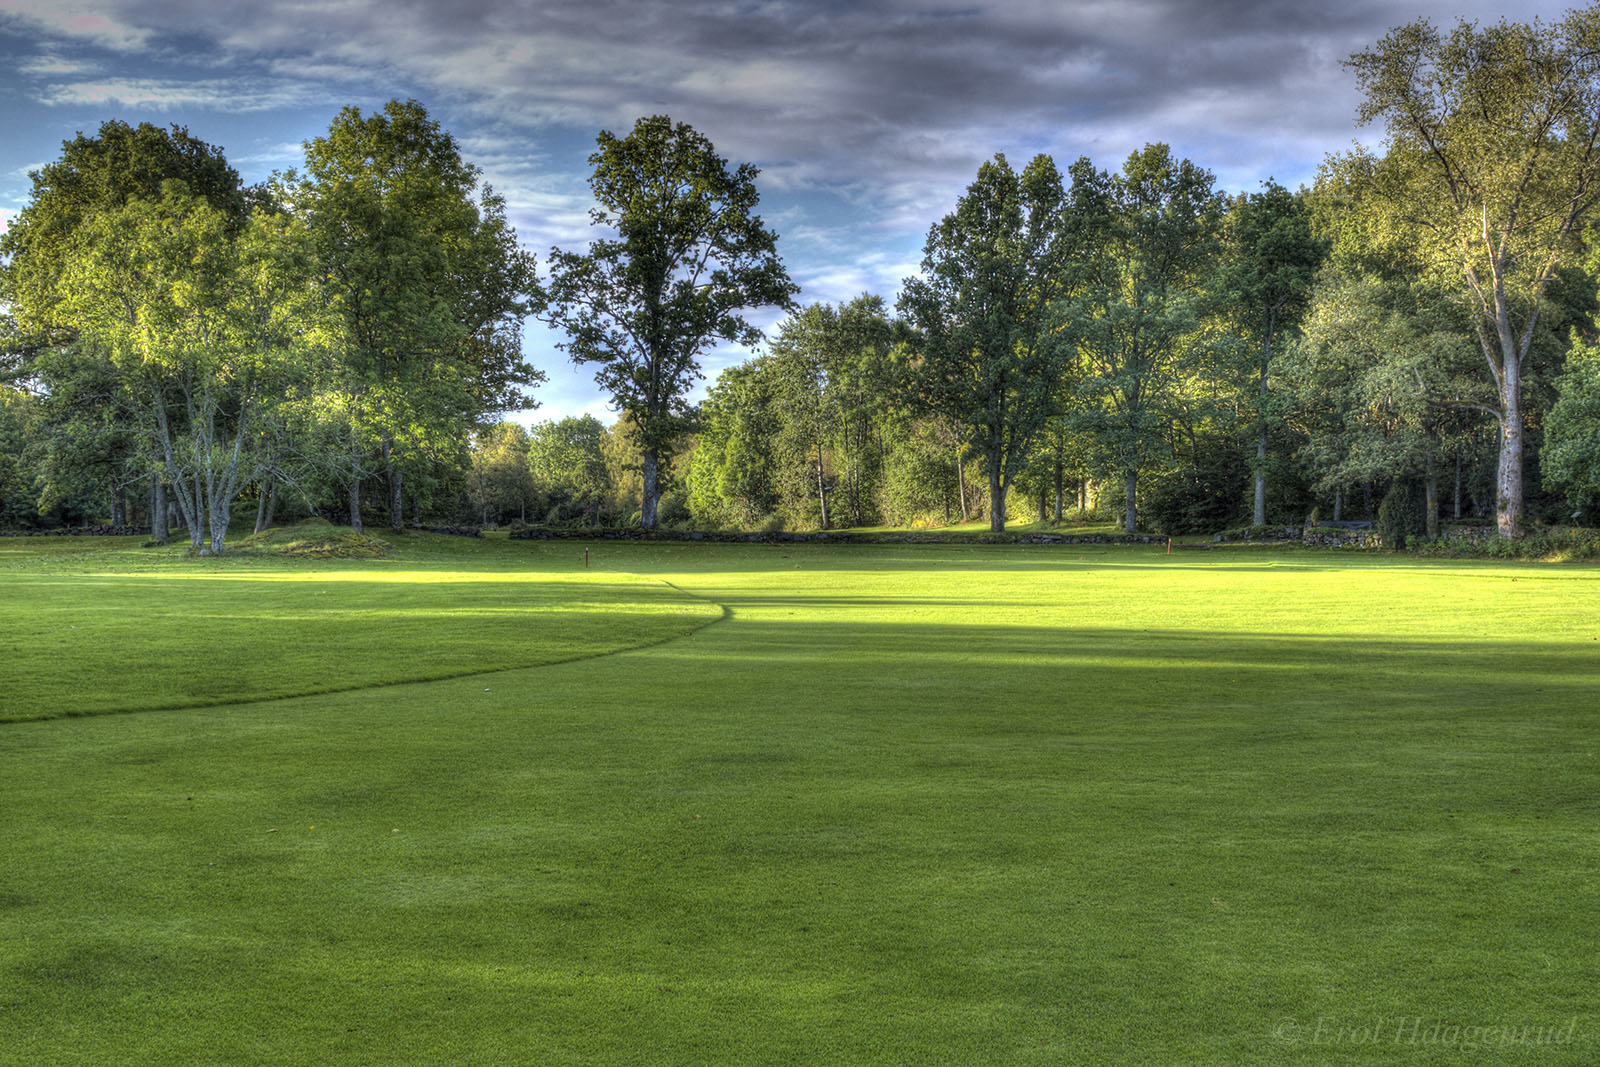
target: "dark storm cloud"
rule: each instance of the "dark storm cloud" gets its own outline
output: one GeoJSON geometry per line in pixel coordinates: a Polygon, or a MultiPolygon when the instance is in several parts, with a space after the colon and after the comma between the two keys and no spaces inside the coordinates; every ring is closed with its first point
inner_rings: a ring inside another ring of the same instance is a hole
{"type": "MultiPolygon", "coordinates": [[[[1111,169],[1146,141],[1164,140],[1238,189],[1271,175],[1291,183],[1307,179],[1326,152],[1351,142],[1356,96],[1341,60],[1397,24],[1419,16],[1496,18],[1500,11],[1484,0],[1405,7],[1371,1],[1326,6],[1295,0],[1114,0],[985,3],[893,0],[866,3],[730,2],[641,3],[636,0],[450,0],[271,0],[220,6],[205,0],[0,0],[0,9],[62,41],[84,40],[118,59],[96,76],[37,74],[35,98],[56,103],[110,102],[255,108],[416,92],[476,121],[467,138],[513,203],[538,203],[544,218],[562,221],[551,237],[582,226],[581,156],[560,163],[526,154],[544,130],[623,129],[641,114],[667,113],[706,132],[726,155],[759,163],[766,188],[791,193],[823,191],[851,205],[868,226],[894,233],[919,232],[944,211],[984,158],[1003,150],[1016,161],[1043,150],[1064,164],[1084,153],[1111,169]],[[186,79],[139,69],[149,59],[184,59],[210,68],[186,79]]],[[[1558,15],[1561,8],[1541,3],[1514,13],[1558,15]]]]}
{"type": "MultiPolygon", "coordinates": [[[[1286,0],[956,3],[643,3],[618,0],[553,0],[520,4],[491,0],[439,3],[356,0],[315,4],[277,0],[220,7],[202,2],[3,0],[5,7],[68,36],[78,34],[104,46],[154,50],[177,33],[214,42],[219,54],[286,84],[253,99],[299,94],[294,82],[321,86],[396,81],[454,94],[486,112],[523,125],[622,126],[640,114],[662,110],[709,129],[724,150],[768,161],[785,182],[945,183],[964,175],[993,150],[1109,153],[1106,165],[1146,140],[1167,139],[1224,174],[1291,157],[1307,171],[1326,148],[1349,139],[1354,95],[1339,61],[1398,22],[1429,12],[1373,2],[1324,6],[1286,0]],[[1204,149],[1212,140],[1227,145],[1227,159],[1205,160],[1204,149]]],[[[78,100],[95,86],[64,80],[44,90],[78,100]]],[[[1481,3],[1462,9],[1471,16],[1493,16],[1495,10],[1481,3]]]]}
{"type": "MultiPolygon", "coordinates": [[[[923,234],[953,203],[983,160],[1002,150],[1016,163],[1046,151],[1063,166],[1082,154],[1111,170],[1147,141],[1164,140],[1238,190],[1271,176],[1290,184],[1310,179],[1322,157],[1354,139],[1355,88],[1340,61],[1404,21],[1555,17],[1564,9],[1549,0],[1509,6],[1509,0],[1316,3],[1305,0],[1012,0],[879,0],[863,3],[530,0],[0,0],[0,90],[79,123],[131,109],[187,122],[231,148],[254,129],[259,172],[296,163],[298,138],[317,135],[344,103],[371,107],[392,96],[419,96],[505,196],[518,232],[530,247],[574,246],[589,237],[586,158],[596,129],[626,130],[638,116],[664,112],[705,132],[724,155],[762,167],[763,210],[783,235],[784,256],[808,300],[843,300],[867,289],[890,296],[916,267],[923,234]]],[[[531,328],[535,362],[552,370],[546,414],[598,408],[599,400],[531,328]]],[[[0,172],[0,227],[27,192],[0,172]]],[[[24,170],[54,147],[42,136],[8,163],[24,170]]],[[[707,360],[708,374],[743,353],[725,349],[707,360]]]]}

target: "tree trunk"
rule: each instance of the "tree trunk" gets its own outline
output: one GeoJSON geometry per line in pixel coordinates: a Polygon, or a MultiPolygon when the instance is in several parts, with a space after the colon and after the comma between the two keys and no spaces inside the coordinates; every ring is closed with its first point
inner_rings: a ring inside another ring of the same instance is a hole
{"type": "Polygon", "coordinates": [[[389,445],[386,441],[382,447],[389,487],[389,513],[391,529],[396,532],[402,532],[404,528],[403,495],[402,473],[393,460],[389,445]]]}
{"type": "Polygon", "coordinates": [[[960,521],[965,522],[969,513],[967,501],[967,495],[964,477],[964,471],[960,455],[958,454],[955,460],[955,468],[957,476],[960,506],[960,521]]]}
{"type": "Polygon", "coordinates": [[[817,457],[817,480],[821,522],[821,528],[826,531],[829,527],[829,521],[824,477],[822,448],[819,440],[816,445],[817,457]]]}
{"type": "Polygon", "coordinates": [[[1267,452],[1267,429],[1264,419],[1260,425],[1257,445],[1256,468],[1254,483],[1253,525],[1264,526],[1266,522],[1265,502],[1266,498],[1266,476],[1265,467],[1267,452]]]}
{"type": "Polygon", "coordinates": [[[1343,502],[1342,493],[1342,487],[1336,487],[1335,494],[1333,517],[1333,522],[1338,522],[1342,521],[1342,506],[1343,502]]]}
{"type": "Polygon", "coordinates": [[[1047,483],[1041,481],[1038,500],[1038,514],[1040,525],[1048,524],[1049,502],[1049,488],[1047,483]]]}
{"type": "Polygon", "coordinates": [[[1502,536],[1511,538],[1520,537],[1523,508],[1523,423],[1520,410],[1520,369],[1515,360],[1508,361],[1502,382],[1500,402],[1502,407],[1500,447],[1496,486],[1496,515],[1498,532],[1502,536]]]}
{"type": "Polygon", "coordinates": [[[643,529],[651,531],[657,529],[659,493],[658,456],[653,448],[647,448],[643,450],[642,463],[642,483],[641,522],[643,529]]]}
{"type": "Polygon", "coordinates": [[[120,485],[111,487],[109,494],[110,524],[114,530],[120,531],[126,527],[126,501],[123,489],[120,485]]]}
{"type": "Polygon", "coordinates": [[[1439,535],[1439,481],[1437,465],[1431,457],[1427,463],[1425,478],[1425,531],[1428,538],[1437,539],[1439,535]]]}
{"type": "Polygon", "coordinates": [[[1463,464],[1463,456],[1458,450],[1455,459],[1455,472],[1453,518],[1458,522],[1462,517],[1463,464]]]}
{"type": "Polygon", "coordinates": [[[266,481],[258,485],[258,506],[253,533],[260,533],[268,528],[270,522],[268,504],[271,482],[270,478],[266,481]]]}
{"type": "Polygon", "coordinates": [[[150,494],[150,520],[152,540],[158,545],[166,545],[168,537],[168,507],[165,491],[165,484],[161,473],[158,469],[152,474],[150,494]]]}
{"type": "Polygon", "coordinates": [[[193,476],[194,521],[190,525],[191,548],[196,551],[202,549],[204,545],[206,523],[208,518],[202,481],[198,469],[193,476]]]}
{"type": "Polygon", "coordinates": [[[992,532],[1003,532],[1005,528],[1006,512],[1005,498],[1006,489],[1001,476],[999,460],[995,458],[989,463],[990,503],[990,527],[992,532]]]}
{"type": "Polygon", "coordinates": [[[1137,517],[1136,500],[1137,471],[1131,470],[1124,472],[1125,490],[1125,532],[1129,535],[1135,534],[1137,517]]]}
{"type": "Polygon", "coordinates": [[[358,532],[364,529],[361,517],[360,477],[352,477],[348,487],[349,516],[350,515],[349,525],[358,532]]]}
{"type": "Polygon", "coordinates": [[[1085,477],[1079,477],[1078,482],[1077,494],[1079,515],[1080,519],[1088,513],[1089,507],[1089,480],[1085,477]]]}
{"type": "Polygon", "coordinates": [[[1055,525],[1060,525],[1063,520],[1063,495],[1064,465],[1058,457],[1054,466],[1054,506],[1053,517],[1055,525]]]}
{"type": "Polygon", "coordinates": [[[1258,392],[1258,437],[1254,485],[1253,524],[1259,526],[1266,525],[1265,497],[1266,493],[1266,466],[1268,431],[1265,411],[1268,392],[1268,379],[1276,321],[1276,311],[1272,309],[1269,313],[1262,345],[1258,392]]]}
{"type": "Polygon", "coordinates": [[[226,536],[230,517],[228,501],[212,499],[209,510],[210,522],[210,549],[213,554],[221,554],[224,550],[226,536]]]}

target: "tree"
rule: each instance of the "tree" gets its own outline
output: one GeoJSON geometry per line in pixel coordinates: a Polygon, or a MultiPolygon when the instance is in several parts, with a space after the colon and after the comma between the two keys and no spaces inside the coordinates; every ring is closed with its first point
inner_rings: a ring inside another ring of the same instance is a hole
{"type": "Polygon", "coordinates": [[[731,171],[704,135],[663,115],[640,119],[626,138],[601,131],[589,183],[599,206],[590,212],[594,225],[613,229],[618,237],[594,239],[585,254],[552,249],[549,321],[569,335],[559,346],[577,363],[597,363],[596,379],[637,432],[642,451],[641,523],[647,530],[656,528],[661,470],[690,413],[686,393],[700,374],[699,357],[717,342],[755,345],[762,334],[738,314],[747,307],[789,306],[796,291],[776,253],[776,237],[755,214],[757,169],[746,162],[731,171]]]}
{"type": "Polygon", "coordinates": [[[1450,278],[1467,302],[1477,342],[1494,386],[1500,435],[1497,480],[1497,525],[1504,536],[1519,536],[1523,513],[1524,373],[1549,284],[1560,267],[1578,254],[1577,235],[1593,216],[1600,193],[1600,7],[1589,7],[1550,25],[1507,23],[1482,28],[1463,21],[1445,35],[1424,20],[1406,24],[1348,61],[1365,96],[1358,115],[1363,123],[1382,120],[1389,141],[1381,160],[1358,148],[1355,155],[1370,175],[1366,202],[1374,229],[1396,246],[1410,250],[1422,268],[1450,278]]]}
{"type": "Polygon", "coordinates": [[[513,422],[502,422],[477,433],[474,438],[469,476],[469,485],[479,507],[480,520],[485,526],[491,522],[491,512],[497,522],[511,515],[526,522],[528,505],[536,499],[538,490],[529,467],[529,434],[521,425],[513,422]]]}
{"type": "Polygon", "coordinates": [[[0,529],[14,529],[36,523],[38,512],[36,505],[37,475],[24,457],[39,419],[38,400],[28,393],[0,382],[0,529]]]}
{"type": "Polygon", "coordinates": [[[11,310],[7,361],[48,403],[45,421],[51,429],[38,442],[42,470],[41,505],[80,492],[83,479],[95,478],[109,495],[113,525],[124,522],[123,498],[130,479],[142,472],[150,475],[152,534],[162,543],[166,537],[164,462],[148,459],[153,433],[146,384],[112,367],[105,347],[79,343],[80,326],[71,313],[74,295],[70,281],[83,228],[101,215],[126,210],[131,201],[159,202],[166,182],[173,181],[220,213],[230,236],[241,228],[258,192],[245,189],[219,149],[191,136],[185,128],[108,121],[92,137],[81,134],[64,143],[61,158],[31,173],[32,199],[0,238],[0,298],[11,310]]]}
{"type": "Polygon", "coordinates": [[[1480,407],[1439,401],[1440,396],[1458,396],[1472,388],[1470,365],[1475,345],[1451,303],[1429,282],[1342,271],[1333,263],[1319,280],[1301,344],[1287,361],[1287,376],[1308,413],[1309,456],[1324,489],[1337,489],[1356,482],[1372,483],[1415,482],[1424,490],[1425,533],[1438,537],[1441,477],[1447,465],[1470,448],[1470,435],[1482,416],[1480,407]]]}
{"type": "Polygon", "coordinates": [[[1550,411],[1546,423],[1546,445],[1542,457],[1543,479],[1549,487],[1565,491],[1569,505],[1579,509],[1591,509],[1600,503],[1600,346],[1591,340],[1573,344],[1566,369],[1558,383],[1559,398],[1550,411]]]}
{"type": "Polygon", "coordinates": [[[1048,156],[1037,155],[1018,176],[1002,154],[984,164],[953,212],[929,230],[920,276],[906,279],[898,305],[915,332],[912,390],[922,406],[964,424],[970,447],[983,458],[988,473],[991,530],[1004,530],[1007,491],[1026,465],[1033,438],[1058,407],[1058,390],[1072,351],[1056,301],[1066,293],[1066,266],[1075,249],[1073,218],[1063,211],[1065,197],[1061,176],[1048,156]]]}
{"type": "Polygon", "coordinates": [[[1325,253],[1325,245],[1313,235],[1310,210],[1304,199],[1268,179],[1260,193],[1240,194],[1226,217],[1229,258],[1223,285],[1242,335],[1255,351],[1257,441],[1254,471],[1253,524],[1266,524],[1266,487],[1269,427],[1275,416],[1269,394],[1272,364],[1280,337],[1295,328],[1307,304],[1316,273],[1325,253]]]}
{"type": "Polygon", "coordinates": [[[23,336],[35,349],[67,343],[77,335],[72,320],[61,311],[67,295],[62,280],[71,267],[72,238],[83,223],[100,212],[120,210],[131,200],[160,200],[164,182],[180,180],[190,195],[204,200],[227,217],[231,228],[237,228],[247,216],[251,197],[219,149],[193,137],[181,126],[164,129],[144,122],[135,127],[120,121],[107,121],[92,138],[81,133],[64,144],[61,158],[30,173],[32,198],[0,237],[4,299],[16,316],[23,336]]]}
{"type": "Polygon", "coordinates": [[[314,237],[321,291],[327,295],[343,324],[342,359],[324,389],[342,394],[326,411],[343,421],[343,478],[349,488],[352,525],[360,525],[360,484],[368,470],[381,471],[388,480],[390,525],[402,528],[404,465],[420,466],[449,439],[458,442],[476,424],[500,412],[534,406],[518,389],[543,379],[521,356],[522,321],[542,304],[532,256],[518,248],[500,197],[481,183],[480,170],[462,159],[455,141],[416,101],[389,101],[379,113],[365,115],[355,106],[341,110],[324,137],[308,142],[305,178],[291,178],[286,196],[305,216],[314,237]]]}
{"type": "Polygon", "coordinates": [[[529,434],[525,464],[539,489],[555,498],[559,506],[597,516],[612,486],[604,451],[606,428],[592,414],[536,423],[529,434]]]}
{"type": "Polygon", "coordinates": [[[783,416],[776,395],[781,383],[770,358],[758,358],[724,370],[701,407],[699,439],[687,473],[690,514],[698,521],[715,526],[750,527],[773,520],[783,503],[783,467],[793,464],[792,442],[783,442],[783,416]]]}
{"type": "Polygon", "coordinates": [[[255,409],[271,394],[277,367],[291,348],[305,342],[315,312],[306,302],[307,261],[304,228],[287,215],[257,210],[240,230],[230,233],[232,219],[175,180],[165,183],[160,201],[131,200],[119,210],[97,212],[75,231],[61,306],[84,340],[104,348],[120,371],[144,385],[158,447],[196,550],[209,530],[211,552],[223,551],[233,498],[249,477],[255,409]]]}
{"type": "Polygon", "coordinates": [[[1083,404],[1074,421],[1093,438],[1101,466],[1122,475],[1125,499],[1124,524],[1127,534],[1136,532],[1138,477],[1160,450],[1189,366],[1204,350],[1203,326],[1215,297],[1208,283],[1218,256],[1222,201],[1213,191],[1213,175],[1187,160],[1173,160],[1166,144],[1151,144],[1130,156],[1121,174],[1109,178],[1084,164],[1074,168],[1075,210],[1099,219],[1094,246],[1085,257],[1085,279],[1065,307],[1075,321],[1078,349],[1084,365],[1078,392],[1083,404]]]}

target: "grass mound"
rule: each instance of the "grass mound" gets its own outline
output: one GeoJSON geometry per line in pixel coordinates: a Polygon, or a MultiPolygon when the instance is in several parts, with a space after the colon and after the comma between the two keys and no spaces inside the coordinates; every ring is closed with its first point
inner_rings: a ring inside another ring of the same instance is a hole
{"type": "Polygon", "coordinates": [[[386,543],[350,527],[335,526],[323,519],[309,519],[290,527],[269,529],[245,538],[240,544],[240,548],[301,558],[378,559],[389,555],[386,543]]]}

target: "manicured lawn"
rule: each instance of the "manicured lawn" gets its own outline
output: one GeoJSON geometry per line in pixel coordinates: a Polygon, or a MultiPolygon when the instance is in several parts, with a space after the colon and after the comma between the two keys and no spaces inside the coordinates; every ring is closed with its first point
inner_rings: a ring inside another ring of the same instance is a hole
{"type": "Polygon", "coordinates": [[[482,564],[483,546],[461,547],[433,539],[396,559],[320,561],[254,557],[188,560],[182,548],[86,555],[86,538],[49,538],[47,553],[30,559],[13,547],[24,539],[0,539],[0,575],[7,610],[0,620],[0,656],[7,664],[6,687],[0,693],[0,722],[121,711],[190,707],[350,689],[557,662],[656,643],[721,618],[720,607],[649,578],[568,567],[556,573],[482,564]]]}
{"type": "Polygon", "coordinates": [[[937,546],[594,545],[588,573],[577,544],[408,539],[385,562],[189,561],[130,548],[89,555],[0,554],[7,701],[61,703],[84,685],[106,711],[177,702],[206,674],[178,655],[214,626],[227,636],[207,701],[360,683],[368,688],[275,701],[0,725],[0,1063],[1011,1064],[1588,1064],[1600,1060],[1600,568],[1444,563],[1312,552],[937,546]],[[102,608],[92,641],[117,648],[114,660],[58,625],[102,608]],[[449,663],[452,673],[499,664],[520,669],[399,686],[449,663]],[[475,635],[435,655],[441,627],[475,635]]]}

